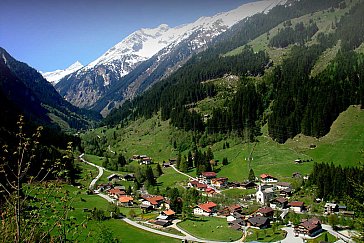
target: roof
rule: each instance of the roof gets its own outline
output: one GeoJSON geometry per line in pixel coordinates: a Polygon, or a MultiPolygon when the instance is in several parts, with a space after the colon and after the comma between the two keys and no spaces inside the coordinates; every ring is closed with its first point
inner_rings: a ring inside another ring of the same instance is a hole
{"type": "Polygon", "coordinates": [[[164,197],[162,196],[156,195],[158,196],[150,195],[145,195],[147,196],[143,196],[143,200],[144,199],[148,201],[153,205],[157,205],[159,202],[164,200],[164,197]]]}
{"type": "Polygon", "coordinates": [[[229,208],[232,212],[233,211],[241,210],[242,207],[240,205],[237,204],[229,206],[229,208]]]}
{"type": "Polygon", "coordinates": [[[338,205],[339,204],[331,203],[326,203],[324,207],[329,207],[336,208],[338,205]]]}
{"type": "Polygon", "coordinates": [[[310,218],[312,219],[309,219],[301,223],[300,226],[301,226],[308,230],[309,232],[314,230],[318,227],[320,227],[321,223],[319,219],[315,218],[310,218]]]}
{"type": "Polygon", "coordinates": [[[156,220],[154,223],[158,225],[163,226],[163,227],[171,223],[169,222],[171,221],[160,219],[162,220],[156,220]]]}
{"type": "Polygon", "coordinates": [[[275,178],[274,179],[276,178],[268,174],[262,174],[260,175],[261,179],[271,178],[275,178]]]}
{"type": "Polygon", "coordinates": [[[197,182],[196,187],[201,189],[206,188],[207,188],[207,185],[202,183],[198,183],[197,182]]]}
{"type": "Polygon", "coordinates": [[[278,182],[277,185],[283,187],[291,187],[291,183],[287,182],[278,182]]]}
{"type": "Polygon", "coordinates": [[[205,192],[211,194],[216,193],[216,191],[212,188],[207,188],[206,187],[205,192]]]}
{"type": "Polygon", "coordinates": [[[213,208],[217,206],[218,205],[212,202],[206,202],[208,203],[200,204],[197,206],[202,209],[204,211],[209,213],[211,212],[213,208]]]}
{"type": "Polygon", "coordinates": [[[263,214],[267,214],[273,212],[273,209],[270,207],[263,207],[265,208],[261,208],[260,207],[259,212],[263,214]]]}
{"type": "Polygon", "coordinates": [[[273,201],[276,201],[280,203],[284,203],[289,201],[285,198],[281,197],[277,198],[273,201]]]}
{"type": "Polygon", "coordinates": [[[204,172],[201,174],[205,177],[216,177],[216,173],[214,172],[204,172]]]}
{"type": "Polygon", "coordinates": [[[259,226],[257,227],[264,225],[268,223],[268,218],[260,216],[256,216],[256,217],[249,218],[248,221],[254,226],[259,226]]]}
{"type": "Polygon", "coordinates": [[[133,197],[127,196],[120,196],[119,198],[119,202],[123,203],[127,203],[131,201],[133,201],[133,197]]]}
{"type": "Polygon", "coordinates": [[[172,210],[170,209],[162,212],[164,213],[164,214],[168,216],[176,215],[174,214],[176,213],[172,210]]]}
{"type": "Polygon", "coordinates": [[[292,201],[294,202],[290,202],[289,205],[293,207],[303,207],[304,206],[304,202],[298,201],[292,201]]]}
{"type": "Polygon", "coordinates": [[[212,182],[216,183],[217,182],[225,182],[229,179],[225,177],[219,177],[221,178],[216,178],[212,179],[212,182]]]}
{"type": "Polygon", "coordinates": [[[110,189],[109,192],[111,194],[125,194],[125,191],[118,188],[113,188],[115,189],[110,189]]]}

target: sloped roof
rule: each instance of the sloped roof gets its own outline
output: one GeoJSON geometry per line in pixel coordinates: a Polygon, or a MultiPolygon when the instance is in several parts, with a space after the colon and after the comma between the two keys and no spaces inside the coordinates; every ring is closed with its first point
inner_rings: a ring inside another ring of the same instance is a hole
{"type": "Polygon", "coordinates": [[[273,212],[273,209],[270,207],[263,207],[265,208],[260,208],[259,211],[260,213],[265,214],[273,212]]]}
{"type": "Polygon", "coordinates": [[[131,201],[133,201],[133,197],[127,196],[120,196],[119,198],[119,202],[123,203],[127,203],[131,201]]]}
{"type": "Polygon", "coordinates": [[[293,207],[303,207],[304,206],[304,202],[298,201],[292,201],[294,202],[290,202],[289,205],[293,207]]]}
{"type": "Polygon", "coordinates": [[[204,172],[201,174],[205,177],[216,177],[216,173],[214,172],[204,172]]]}
{"type": "Polygon", "coordinates": [[[202,209],[204,211],[209,213],[211,212],[213,208],[217,206],[218,205],[212,202],[206,202],[208,203],[200,204],[197,206],[202,209]]]}
{"type": "Polygon", "coordinates": [[[175,212],[173,210],[169,209],[162,212],[164,213],[164,214],[168,216],[176,215],[175,214],[175,212]]]}
{"type": "Polygon", "coordinates": [[[143,200],[144,199],[148,201],[153,205],[157,205],[159,202],[164,200],[164,197],[159,195],[156,196],[152,195],[145,195],[147,196],[143,196],[143,200]]]}
{"type": "Polygon", "coordinates": [[[276,178],[268,174],[262,174],[260,175],[261,179],[271,178],[275,178],[274,179],[276,178]]]}

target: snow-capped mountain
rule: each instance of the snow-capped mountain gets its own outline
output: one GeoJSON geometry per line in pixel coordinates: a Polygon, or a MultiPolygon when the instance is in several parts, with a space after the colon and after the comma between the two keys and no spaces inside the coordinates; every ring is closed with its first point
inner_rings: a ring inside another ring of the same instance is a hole
{"type": "Polygon", "coordinates": [[[135,94],[146,89],[156,81],[175,70],[195,53],[197,53],[204,49],[213,39],[243,19],[254,14],[267,11],[278,4],[282,4],[282,0],[264,0],[245,4],[231,11],[221,13],[211,17],[202,17],[192,23],[171,28],[167,25],[163,24],[153,29],[142,29],[133,33],[117,44],[100,57],[86,66],[71,74],[65,77],[56,85],[56,89],[69,101],[77,106],[91,108],[97,106],[97,110],[101,111],[107,106],[111,104],[114,100],[107,100],[106,93],[114,95],[116,91],[120,97],[116,99],[121,102],[128,98],[133,98],[135,94]],[[158,77],[150,81],[150,75],[158,69],[158,77]],[[101,98],[103,100],[102,104],[96,104],[101,98]]]}
{"type": "Polygon", "coordinates": [[[57,70],[49,72],[40,72],[42,75],[46,80],[54,85],[55,85],[64,77],[82,68],[84,66],[78,61],[76,61],[76,62],[67,68],[63,70],[57,70]]]}

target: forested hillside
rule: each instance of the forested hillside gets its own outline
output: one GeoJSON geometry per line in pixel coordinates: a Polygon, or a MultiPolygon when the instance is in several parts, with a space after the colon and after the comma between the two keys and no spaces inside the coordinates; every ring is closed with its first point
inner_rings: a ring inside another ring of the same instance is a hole
{"type": "Polygon", "coordinates": [[[363,41],[363,3],[354,1],[299,1],[287,6],[277,6],[267,14],[258,14],[237,25],[230,31],[215,40],[215,45],[204,52],[195,56],[175,73],[132,101],[127,101],[120,109],[116,110],[104,120],[104,124],[113,125],[126,122],[142,116],[148,118],[160,111],[162,120],[170,120],[173,126],[186,130],[214,133],[242,132],[248,129],[250,134],[257,134],[264,123],[268,122],[269,135],[281,143],[300,133],[317,137],[325,135],[340,112],[344,111],[350,104],[362,104],[363,94],[362,72],[363,68],[363,55],[354,51],[363,41]],[[212,108],[210,119],[203,119],[204,115],[195,107],[198,102],[209,97],[214,98],[218,93],[213,82],[205,82],[225,75],[236,75],[242,77],[237,89],[229,98],[222,102],[223,106],[212,108]],[[250,41],[267,32],[282,23],[286,26],[275,35],[268,36],[270,48],[285,49],[282,63],[274,63],[268,53],[263,51],[256,52],[248,45],[250,41]],[[320,31],[315,21],[311,18],[308,24],[298,23],[291,27],[291,19],[314,13],[318,14],[328,12],[332,14],[340,10],[347,10],[347,15],[336,17],[329,32],[320,31]],[[340,43],[340,49],[338,53],[324,70],[315,77],[311,77],[311,70],[326,50],[340,43]],[[241,51],[233,55],[224,55],[225,53],[245,44],[241,51]]]}

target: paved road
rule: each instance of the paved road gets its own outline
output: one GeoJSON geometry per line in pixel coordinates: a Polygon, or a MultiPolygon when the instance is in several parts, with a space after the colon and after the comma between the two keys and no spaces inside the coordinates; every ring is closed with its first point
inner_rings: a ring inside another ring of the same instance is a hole
{"type": "Polygon", "coordinates": [[[322,228],[327,231],[338,239],[340,239],[344,241],[345,242],[354,243],[354,241],[348,237],[338,232],[333,230],[333,229],[330,225],[322,224],[322,228]]]}
{"type": "Polygon", "coordinates": [[[83,160],[84,153],[79,156],[80,160],[86,163],[99,169],[99,174],[92,180],[90,184],[89,189],[93,190],[95,186],[96,183],[103,174],[104,168],[100,166],[94,164],[85,160],[84,158],[83,160]]]}

